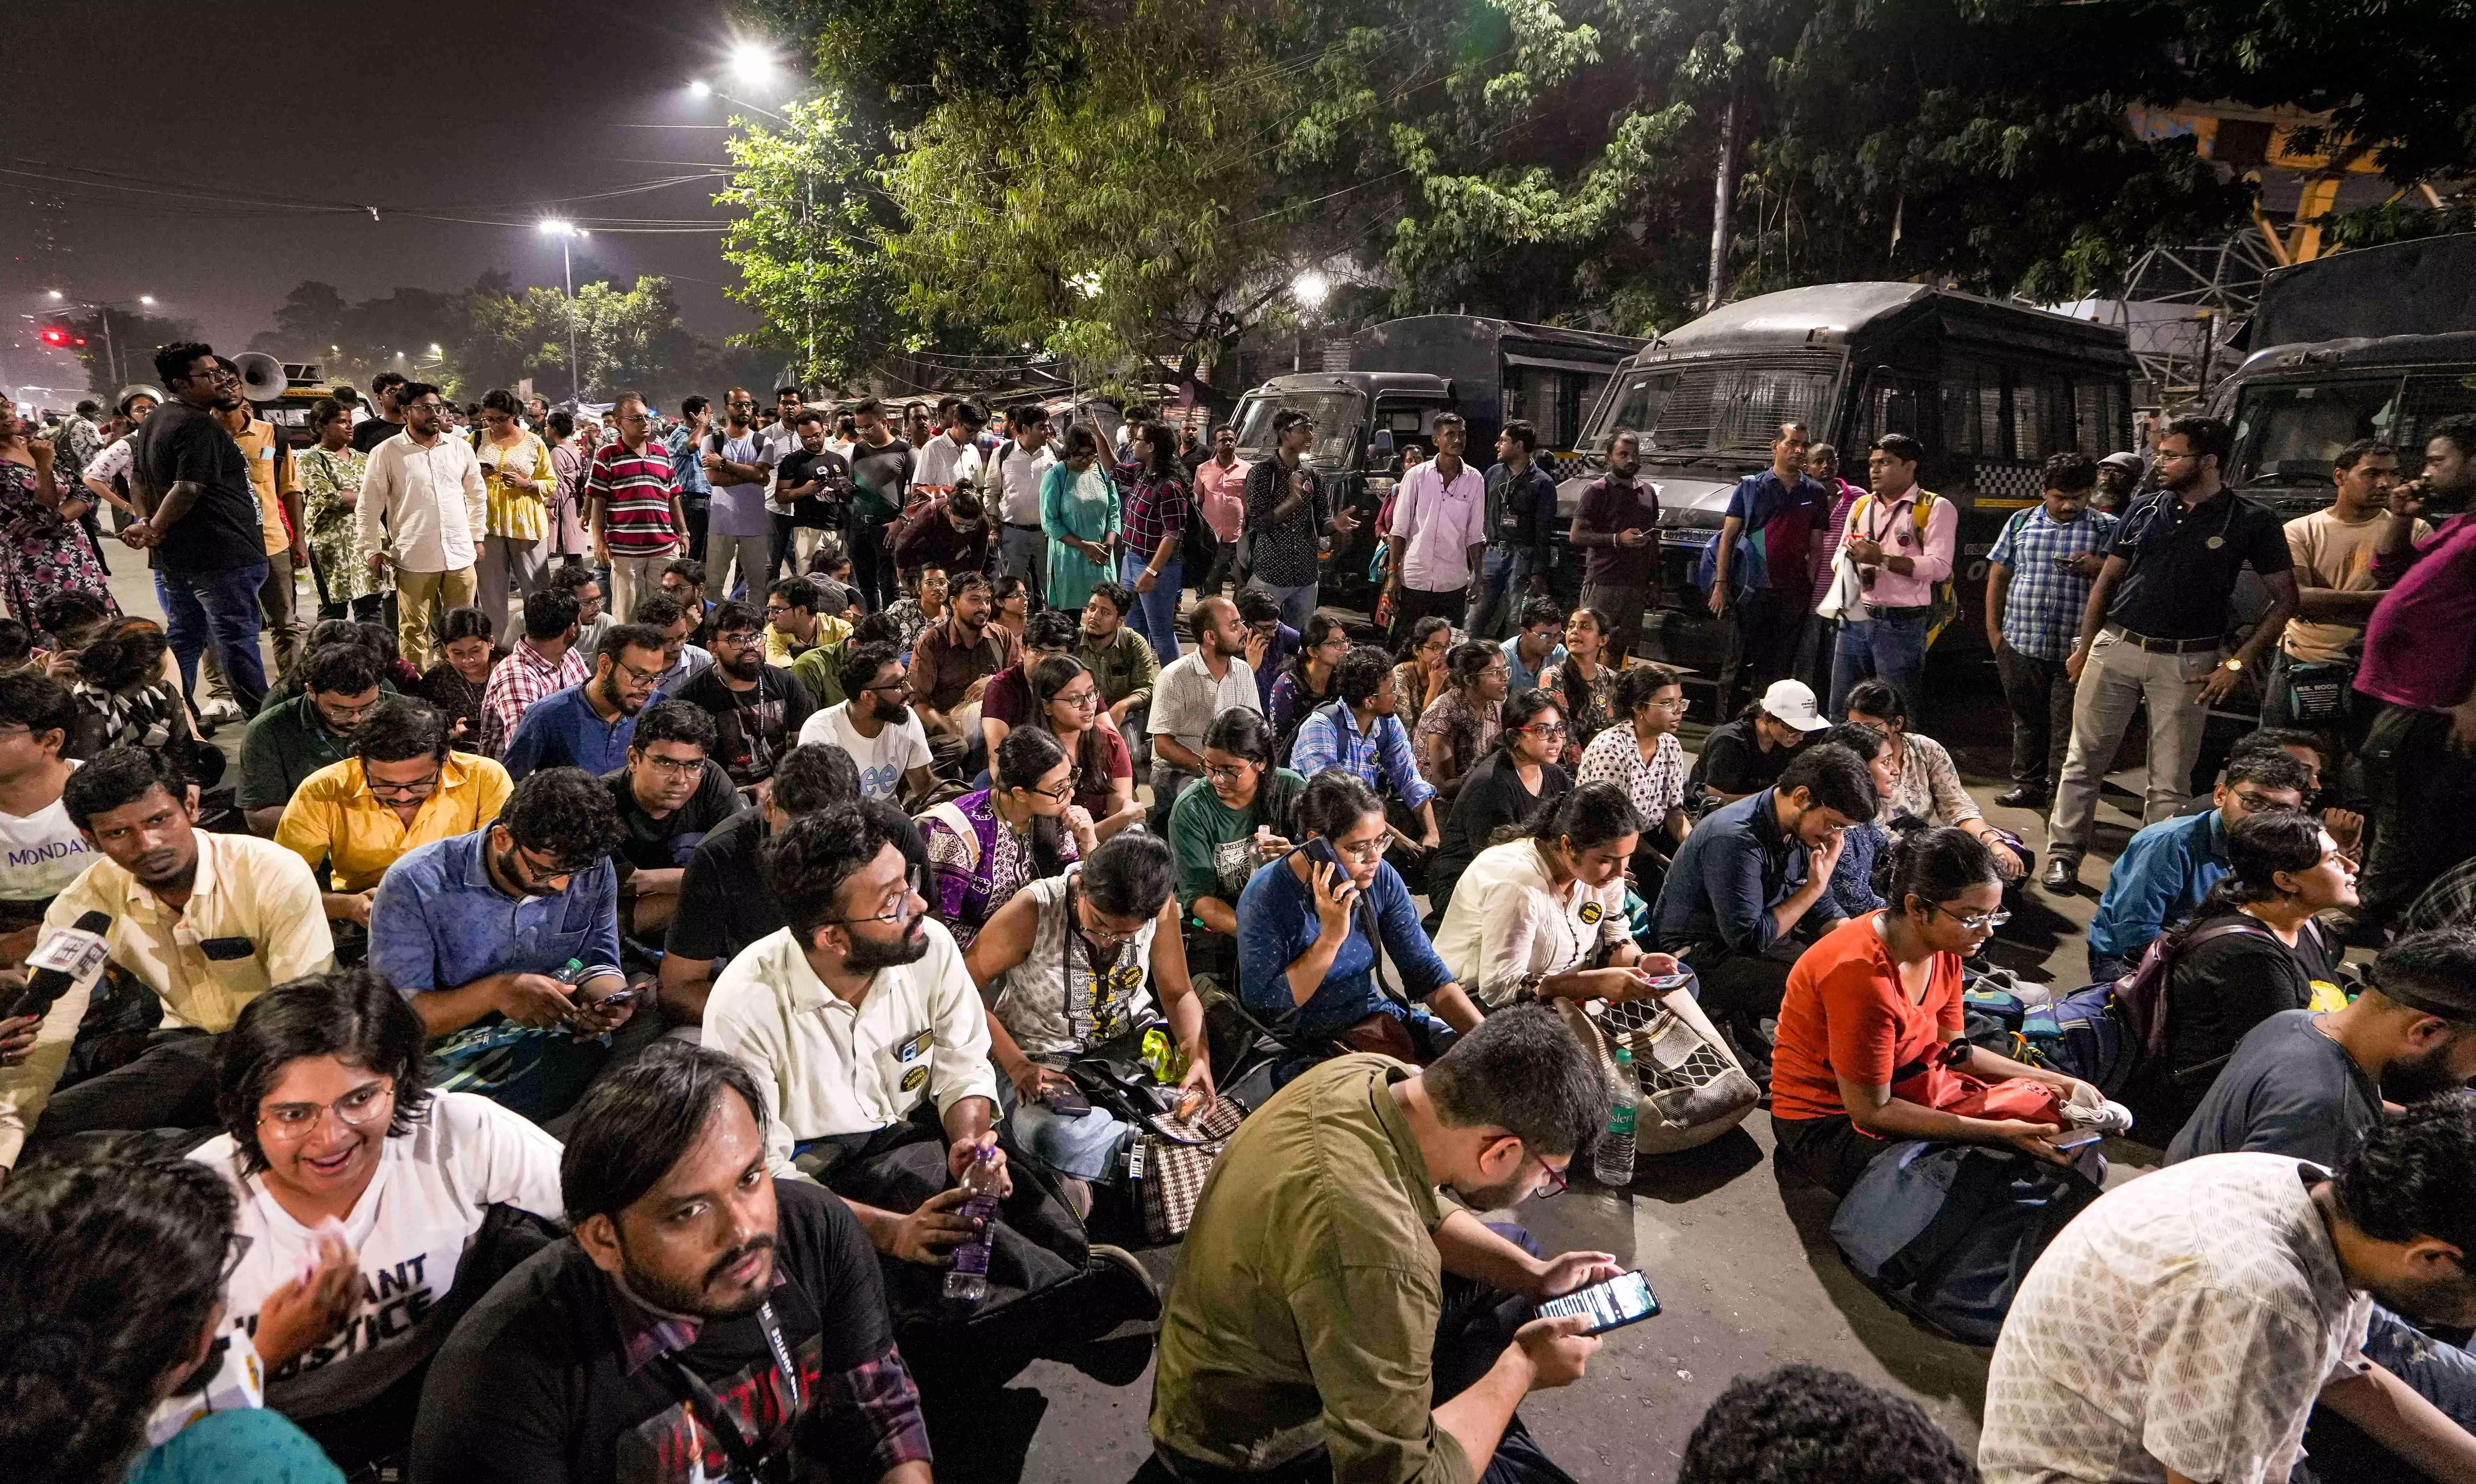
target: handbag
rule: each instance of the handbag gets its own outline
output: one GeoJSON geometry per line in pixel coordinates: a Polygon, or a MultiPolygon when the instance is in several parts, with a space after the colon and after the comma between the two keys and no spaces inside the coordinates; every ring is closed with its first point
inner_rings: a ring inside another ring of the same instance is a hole
{"type": "Polygon", "coordinates": [[[1741,1067],[1686,985],[1653,1001],[1608,1002],[1595,1015],[1573,1001],[1558,999],[1555,1007],[1579,1039],[1598,1052],[1602,1074],[1615,1085],[1618,1072],[1613,1050],[1622,1044],[1631,1055],[1636,1095],[1635,1144],[1638,1156],[1673,1152],[1704,1145],[1738,1126],[1760,1101],[1761,1090],[1741,1067]]]}
{"type": "Polygon", "coordinates": [[[1818,616],[1829,620],[1857,621],[1865,619],[1868,611],[1856,564],[1844,546],[1833,557],[1833,581],[1815,609],[1818,616]]]}

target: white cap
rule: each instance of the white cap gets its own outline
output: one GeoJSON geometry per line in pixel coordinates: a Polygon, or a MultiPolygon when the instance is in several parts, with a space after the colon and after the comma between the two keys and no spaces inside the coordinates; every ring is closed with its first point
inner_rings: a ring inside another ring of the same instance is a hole
{"type": "Polygon", "coordinates": [[[1777,721],[1807,732],[1825,730],[1830,724],[1820,716],[1816,697],[1812,689],[1803,682],[1792,680],[1774,681],[1764,693],[1760,703],[1762,710],[1777,721]]]}

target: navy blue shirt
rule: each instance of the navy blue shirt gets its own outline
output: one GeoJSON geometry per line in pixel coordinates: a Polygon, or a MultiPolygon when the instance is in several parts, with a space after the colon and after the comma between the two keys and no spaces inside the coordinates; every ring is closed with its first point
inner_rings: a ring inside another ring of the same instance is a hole
{"type": "Polygon", "coordinates": [[[1655,907],[1654,929],[1659,950],[1671,952],[1699,945],[1719,945],[1733,952],[1754,954],[1770,945],[1779,934],[1771,909],[1801,887],[1808,872],[1808,851],[1788,835],[1776,817],[1776,788],[1766,788],[1720,808],[1695,827],[1674,855],[1655,907]]]}
{"type": "MultiPolygon", "coordinates": [[[[594,682],[590,680],[555,692],[525,709],[501,759],[512,781],[520,781],[533,771],[574,765],[601,779],[625,765],[637,716],[625,714],[614,723],[606,723],[586,700],[583,687],[594,682]]],[[[664,698],[658,688],[645,700],[648,706],[664,698]]]]}
{"type": "Polygon", "coordinates": [[[1556,483],[1534,459],[1520,476],[1514,476],[1500,463],[1490,468],[1485,475],[1484,520],[1489,545],[1514,549],[1526,549],[1533,554],[1533,573],[1545,574],[1550,556],[1549,539],[1556,527],[1556,483]]]}
{"type": "Polygon", "coordinates": [[[2247,564],[2264,577],[2291,571],[2294,561],[2278,515],[2257,501],[2225,488],[2189,512],[2175,494],[2165,490],[2137,504],[2117,526],[2110,554],[2131,563],[2113,593],[2106,618],[2135,633],[2158,639],[2191,640],[2222,637],[2232,626],[2228,610],[2241,569],[2247,564]]]}
{"type": "Polygon", "coordinates": [[[487,869],[488,828],[414,848],[390,866],[377,889],[370,917],[368,965],[408,999],[420,992],[457,989],[493,975],[508,973],[556,974],[573,958],[593,967],[619,967],[616,876],[607,858],[573,875],[565,890],[550,896],[511,899],[491,880],[487,869]]]}
{"type": "Polygon", "coordinates": [[[1294,1000],[1285,972],[1322,934],[1311,889],[1299,878],[1286,855],[1256,869],[1241,895],[1236,913],[1242,999],[1252,1013],[1275,1024],[1296,1012],[1300,1035],[1312,1037],[1335,1032],[1378,1012],[1407,1018],[1399,1003],[1377,987],[1374,977],[1374,951],[1363,928],[1370,907],[1385,947],[1412,998],[1422,999],[1453,979],[1422,928],[1410,892],[1390,862],[1381,862],[1323,984],[1302,1006],[1294,1000]]]}
{"type": "Polygon", "coordinates": [[[1723,515],[1741,520],[1743,536],[1764,551],[1769,587],[1811,595],[1810,564],[1814,536],[1827,521],[1835,492],[1810,477],[1801,475],[1792,483],[1782,481],[1771,468],[1740,479],[1723,515]]]}

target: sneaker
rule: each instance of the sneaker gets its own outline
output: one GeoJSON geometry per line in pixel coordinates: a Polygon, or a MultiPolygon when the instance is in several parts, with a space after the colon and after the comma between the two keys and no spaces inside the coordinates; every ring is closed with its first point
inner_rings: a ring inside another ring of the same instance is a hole
{"type": "Polygon", "coordinates": [[[2134,1117],[2128,1107],[2111,1100],[2103,1100],[2095,1105],[2065,1103],[2060,1114],[2066,1124],[2078,1128],[2095,1129],[2106,1134],[2117,1136],[2127,1134],[2133,1126],[2134,1117]]]}
{"type": "Polygon", "coordinates": [[[1994,797],[1993,801],[1998,806],[2043,811],[2051,801],[2043,791],[2022,786],[2017,786],[1994,797]]]}
{"type": "Polygon", "coordinates": [[[2080,886],[2076,861],[2067,857],[2057,856],[2049,861],[2041,878],[2042,887],[2049,893],[2076,893],[2080,886]]]}

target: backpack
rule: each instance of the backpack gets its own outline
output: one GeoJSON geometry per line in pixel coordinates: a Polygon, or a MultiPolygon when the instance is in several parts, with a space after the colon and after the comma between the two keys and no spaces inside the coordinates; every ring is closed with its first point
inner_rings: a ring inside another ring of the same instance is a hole
{"type": "MultiPolygon", "coordinates": [[[[1768,581],[1767,564],[1762,549],[1753,536],[1741,532],[1736,541],[1728,574],[1731,606],[1743,605],[1749,595],[1764,588],[1768,581]]],[[[1696,587],[1706,594],[1710,592],[1716,580],[1717,554],[1721,543],[1716,537],[1703,546],[1693,578],[1696,587]]]]}
{"type": "MultiPolygon", "coordinates": [[[[1955,527],[1955,550],[1951,575],[1933,586],[1927,641],[1929,647],[1960,611],[1956,577],[1961,565],[1955,527]]],[[[1919,487],[1912,503],[1912,519],[1922,547],[1933,506],[1942,497],[1919,487]]],[[[1870,493],[1859,497],[1850,509],[1849,524],[1862,530],[1862,522],[1874,498],[1870,493]]]]}
{"type": "Polygon", "coordinates": [[[2039,1256],[2069,1221],[2100,1196],[2100,1187],[2077,1170],[2044,1163],[2013,1149],[1909,1140],[1879,1151],[1838,1209],[1830,1224],[1831,1237],[1851,1269],[1894,1304],[1968,1345],[1993,1346],[2014,1298],[2039,1256]]]}

